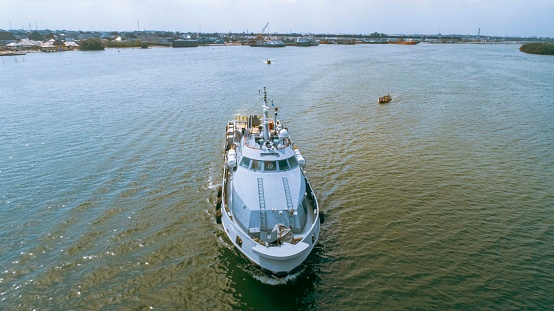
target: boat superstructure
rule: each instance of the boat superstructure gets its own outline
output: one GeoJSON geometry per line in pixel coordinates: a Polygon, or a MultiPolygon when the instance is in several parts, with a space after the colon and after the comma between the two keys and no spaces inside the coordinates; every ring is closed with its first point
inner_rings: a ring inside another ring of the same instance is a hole
{"type": "Polygon", "coordinates": [[[391,98],[390,93],[386,94],[388,95],[384,95],[384,96],[379,98],[378,102],[382,104],[387,103],[388,103],[392,100],[392,96],[391,98]]]}
{"type": "Polygon", "coordinates": [[[253,263],[277,276],[285,276],[303,263],[319,240],[320,224],[324,221],[318,202],[304,170],[306,161],[291,139],[287,129],[278,118],[278,107],[268,107],[266,91],[264,87],[263,100],[263,115],[240,115],[229,121],[226,127],[222,190],[217,194],[221,200],[217,203],[216,212],[217,220],[223,224],[224,231],[236,248],[253,263]]]}

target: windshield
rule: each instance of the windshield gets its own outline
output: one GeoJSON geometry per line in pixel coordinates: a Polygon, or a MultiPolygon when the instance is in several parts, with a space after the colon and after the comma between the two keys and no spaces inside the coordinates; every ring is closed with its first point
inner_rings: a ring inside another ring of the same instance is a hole
{"type": "Polygon", "coordinates": [[[242,157],[240,164],[240,166],[252,171],[261,172],[272,172],[287,171],[293,169],[298,166],[298,162],[295,156],[286,159],[274,161],[257,160],[251,159],[247,157],[242,157]]]}

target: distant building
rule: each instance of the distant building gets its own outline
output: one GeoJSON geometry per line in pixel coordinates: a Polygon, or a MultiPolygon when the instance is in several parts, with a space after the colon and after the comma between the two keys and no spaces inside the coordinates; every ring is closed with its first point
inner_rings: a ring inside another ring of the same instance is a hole
{"type": "Polygon", "coordinates": [[[57,52],[59,48],[57,47],[59,46],[54,45],[55,40],[53,39],[51,39],[41,44],[40,50],[44,52],[57,52]]]}
{"type": "Polygon", "coordinates": [[[41,51],[46,52],[56,52],[79,49],[79,45],[74,42],[64,42],[60,40],[57,40],[51,39],[41,44],[40,49],[41,51]]]}
{"type": "Polygon", "coordinates": [[[14,42],[7,45],[7,47],[11,49],[22,50],[28,50],[39,49],[42,43],[41,41],[36,41],[28,39],[22,39],[17,42],[14,42]]]}
{"type": "Polygon", "coordinates": [[[63,43],[65,44],[64,50],[74,50],[79,49],[79,45],[73,41],[67,41],[63,43]]]}

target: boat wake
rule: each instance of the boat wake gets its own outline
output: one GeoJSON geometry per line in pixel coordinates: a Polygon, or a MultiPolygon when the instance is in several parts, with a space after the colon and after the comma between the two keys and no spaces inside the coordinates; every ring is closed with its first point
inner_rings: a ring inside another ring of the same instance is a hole
{"type": "Polygon", "coordinates": [[[279,285],[284,285],[290,282],[292,282],[296,280],[299,275],[304,271],[302,270],[301,270],[293,274],[290,274],[285,277],[277,278],[279,277],[272,276],[265,274],[261,271],[255,272],[257,271],[247,271],[253,278],[264,284],[276,286],[279,285]]]}
{"type": "Polygon", "coordinates": [[[219,179],[221,174],[220,169],[221,171],[221,165],[217,164],[214,164],[208,168],[207,172],[208,173],[204,176],[205,180],[202,187],[205,190],[212,191],[222,186],[221,180],[219,179]]]}
{"type": "Polygon", "coordinates": [[[223,185],[222,184],[221,182],[214,183],[210,175],[207,186],[205,187],[209,190],[213,190],[223,185]]]}

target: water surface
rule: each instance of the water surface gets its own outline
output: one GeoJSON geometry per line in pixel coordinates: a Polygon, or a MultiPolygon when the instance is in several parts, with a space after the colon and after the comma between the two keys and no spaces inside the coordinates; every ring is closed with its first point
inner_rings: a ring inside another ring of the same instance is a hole
{"type": "Polygon", "coordinates": [[[495,309],[548,309],[554,305],[554,97],[554,58],[520,53],[518,45],[420,45],[412,46],[380,45],[335,46],[330,44],[307,48],[257,49],[246,47],[202,47],[187,49],[110,49],[99,52],[35,53],[12,58],[3,57],[0,66],[0,309],[36,309],[125,309],[256,310],[495,309]],[[259,89],[265,86],[282,112],[283,121],[308,161],[307,172],[326,215],[319,243],[299,274],[283,282],[267,278],[232,248],[214,218],[215,187],[220,183],[224,123],[236,113],[261,112],[256,103],[259,89]],[[379,106],[377,99],[390,91],[393,102],[379,106]],[[261,61],[269,57],[275,61],[269,66],[261,61]]]}

